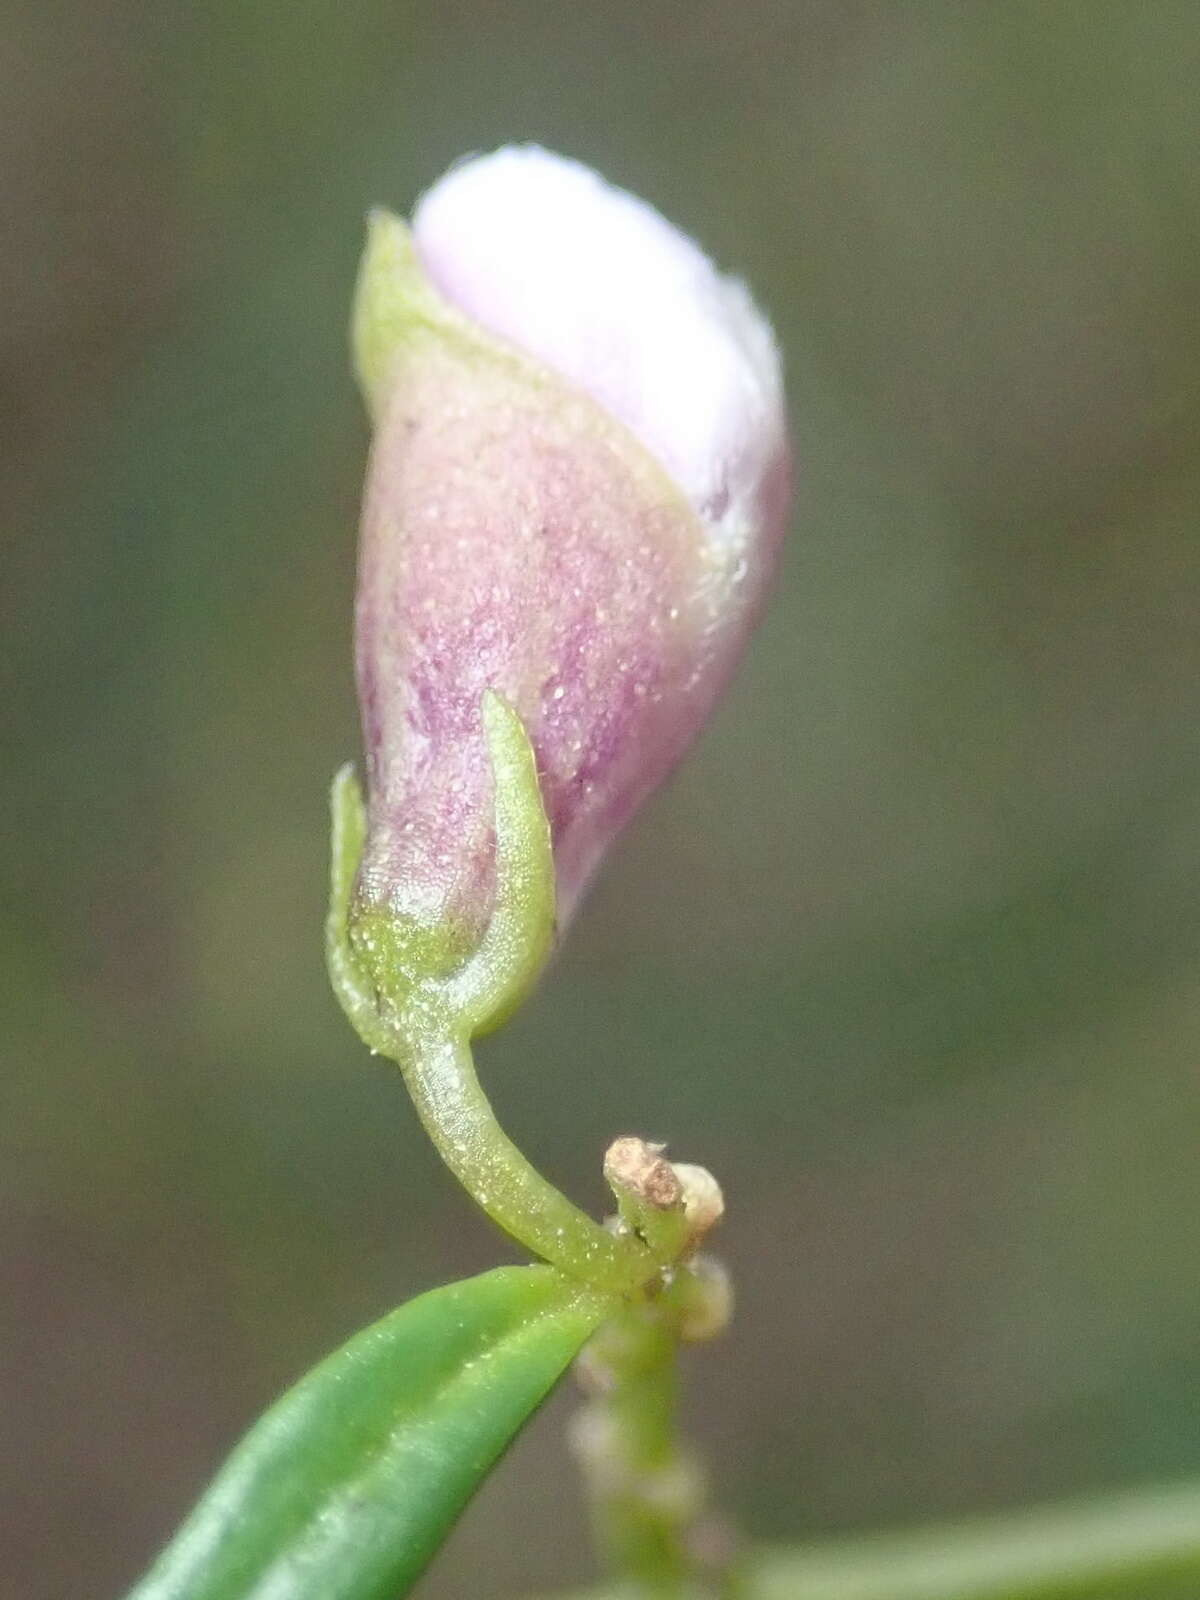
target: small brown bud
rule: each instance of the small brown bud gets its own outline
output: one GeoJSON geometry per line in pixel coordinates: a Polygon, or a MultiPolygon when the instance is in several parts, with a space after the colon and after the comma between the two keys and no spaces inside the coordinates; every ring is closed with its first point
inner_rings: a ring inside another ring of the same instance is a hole
{"type": "Polygon", "coordinates": [[[618,1195],[626,1194],[660,1211],[673,1210],[685,1201],[685,1190],[677,1171],[662,1153],[666,1146],[648,1142],[635,1136],[623,1136],[614,1141],[606,1153],[604,1163],[604,1178],[618,1195]]]}

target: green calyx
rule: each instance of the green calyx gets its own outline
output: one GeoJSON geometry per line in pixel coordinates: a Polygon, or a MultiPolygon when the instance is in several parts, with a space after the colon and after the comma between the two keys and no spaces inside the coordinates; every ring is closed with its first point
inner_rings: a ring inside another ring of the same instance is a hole
{"type": "Polygon", "coordinates": [[[360,788],[351,766],[341,768],[333,784],[331,900],[327,928],[327,958],[334,988],[353,1025],[370,1048],[389,1054],[414,1032],[433,1028],[469,1039],[496,1028],[514,1012],[535,985],[553,946],[555,897],[553,853],[532,748],[518,713],[498,693],[485,694],[480,713],[493,774],[496,853],[494,909],[476,949],[468,952],[462,931],[452,923],[420,924],[381,905],[355,903],[356,879],[366,837],[366,815],[360,788]]]}
{"type": "Polygon", "coordinates": [[[450,1169],[492,1219],[532,1251],[579,1280],[610,1293],[632,1293],[659,1275],[664,1263],[640,1236],[615,1236],[578,1209],[533,1168],[502,1131],[475,1072],[469,1041],[507,1019],[535,985],[554,942],[554,859],[532,748],[518,714],[500,695],[488,692],[480,710],[494,781],[495,887],[491,919],[474,949],[464,953],[459,929],[419,929],[377,905],[356,905],[356,880],[366,838],[366,814],[359,785],[349,765],[338,773],[333,783],[331,891],[326,930],[327,963],[334,990],[351,1024],[369,1048],[398,1062],[423,1124],[450,1169]]]}

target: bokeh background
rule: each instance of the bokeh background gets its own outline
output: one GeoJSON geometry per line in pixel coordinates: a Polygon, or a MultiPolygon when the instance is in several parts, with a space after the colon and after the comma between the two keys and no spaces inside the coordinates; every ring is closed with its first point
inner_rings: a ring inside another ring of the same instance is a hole
{"type": "MultiPolygon", "coordinates": [[[[288,1],[7,0],[0,18],[0,379],[4,666],[0,1311],[0,1594],[31,1600],[117,1595],[147,1561],[243,1428],[281,1386],[362,1323],[414,1292],[508,1255],[435,1164],[392,1072],[366,1058],[333,1006],[321,968],[328,775],[358,744],[349,660],[355,514],[367,433],[346,365],[345,317],[367,205],[402,208],[461,152],[532,138],[585,159],[656,203],[757,288],[784,344],[803,478],[777,598],[742,674],[694,759],[621,847],[536,1004],[482,1052],[487,1084],[518,1140],[579,1199],[600,1208],[599,1155],[613,1133],[638,1129],[715,1168],[733,1200],[722,1247],[741,1289],[735,1332],[691,1362],[691,1410],[728,1502],[756,1535],[778,1539],[988,1509],[1200,1471],[1200,182],[1200,16],[1192,0],[882,4],[868,0],[288,1]]],[[[582,1515],[561,1442],[566,1393],[536,1420],[423,1585],[426,1598],[514,1596],[588,1575],[582,1515]]]]}

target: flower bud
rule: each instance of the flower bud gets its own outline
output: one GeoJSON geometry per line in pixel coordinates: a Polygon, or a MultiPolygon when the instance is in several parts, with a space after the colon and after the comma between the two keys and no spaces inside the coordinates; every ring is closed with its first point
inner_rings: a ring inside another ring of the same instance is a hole
{"type": "Polygon", "coordinates": [[[771,333],[740,284],[720,277],[700,251],[647,206],[578,165],[535,148],[512,148],[457,166],[420,201],[410,231],[386,213],[373,217],[356,310],[356,357],[376,426],[363,515],[357,612],[357,672],[367,763],[367,828],[353,915],[383,914],[416,965],[447,972],[477,946],[491,914],[495,885],[493,782],[480,709],[493,690],[517,711],[532,745],[553,848],[559,926],[566,922],[606,847],[644,798],[671,770],[706,717],[744,642],[783,528],[789,484],[780,369],[771,333]]]}

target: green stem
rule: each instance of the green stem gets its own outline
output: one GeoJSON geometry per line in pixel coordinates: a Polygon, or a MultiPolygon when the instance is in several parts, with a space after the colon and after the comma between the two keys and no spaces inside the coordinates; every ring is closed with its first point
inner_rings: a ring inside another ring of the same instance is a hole
{"type": "Polygon", "coordinates": [[[595,1393],[577,1420],[573,1439],[588,1489],[596,1540],[603,1558],[628,1586],[621,1593],[642,1600],[716,1600],[733,1592],[717,1530],[707,1512],[704,1479],[698,1463],[679,1437],[677,1359],[682,1298],[675,1290],[687,1271],[682,1268],[674,1284],[661,1294],[632,1303],[604,1325],[580,1360],[580,1377],[595,1393]]]}

